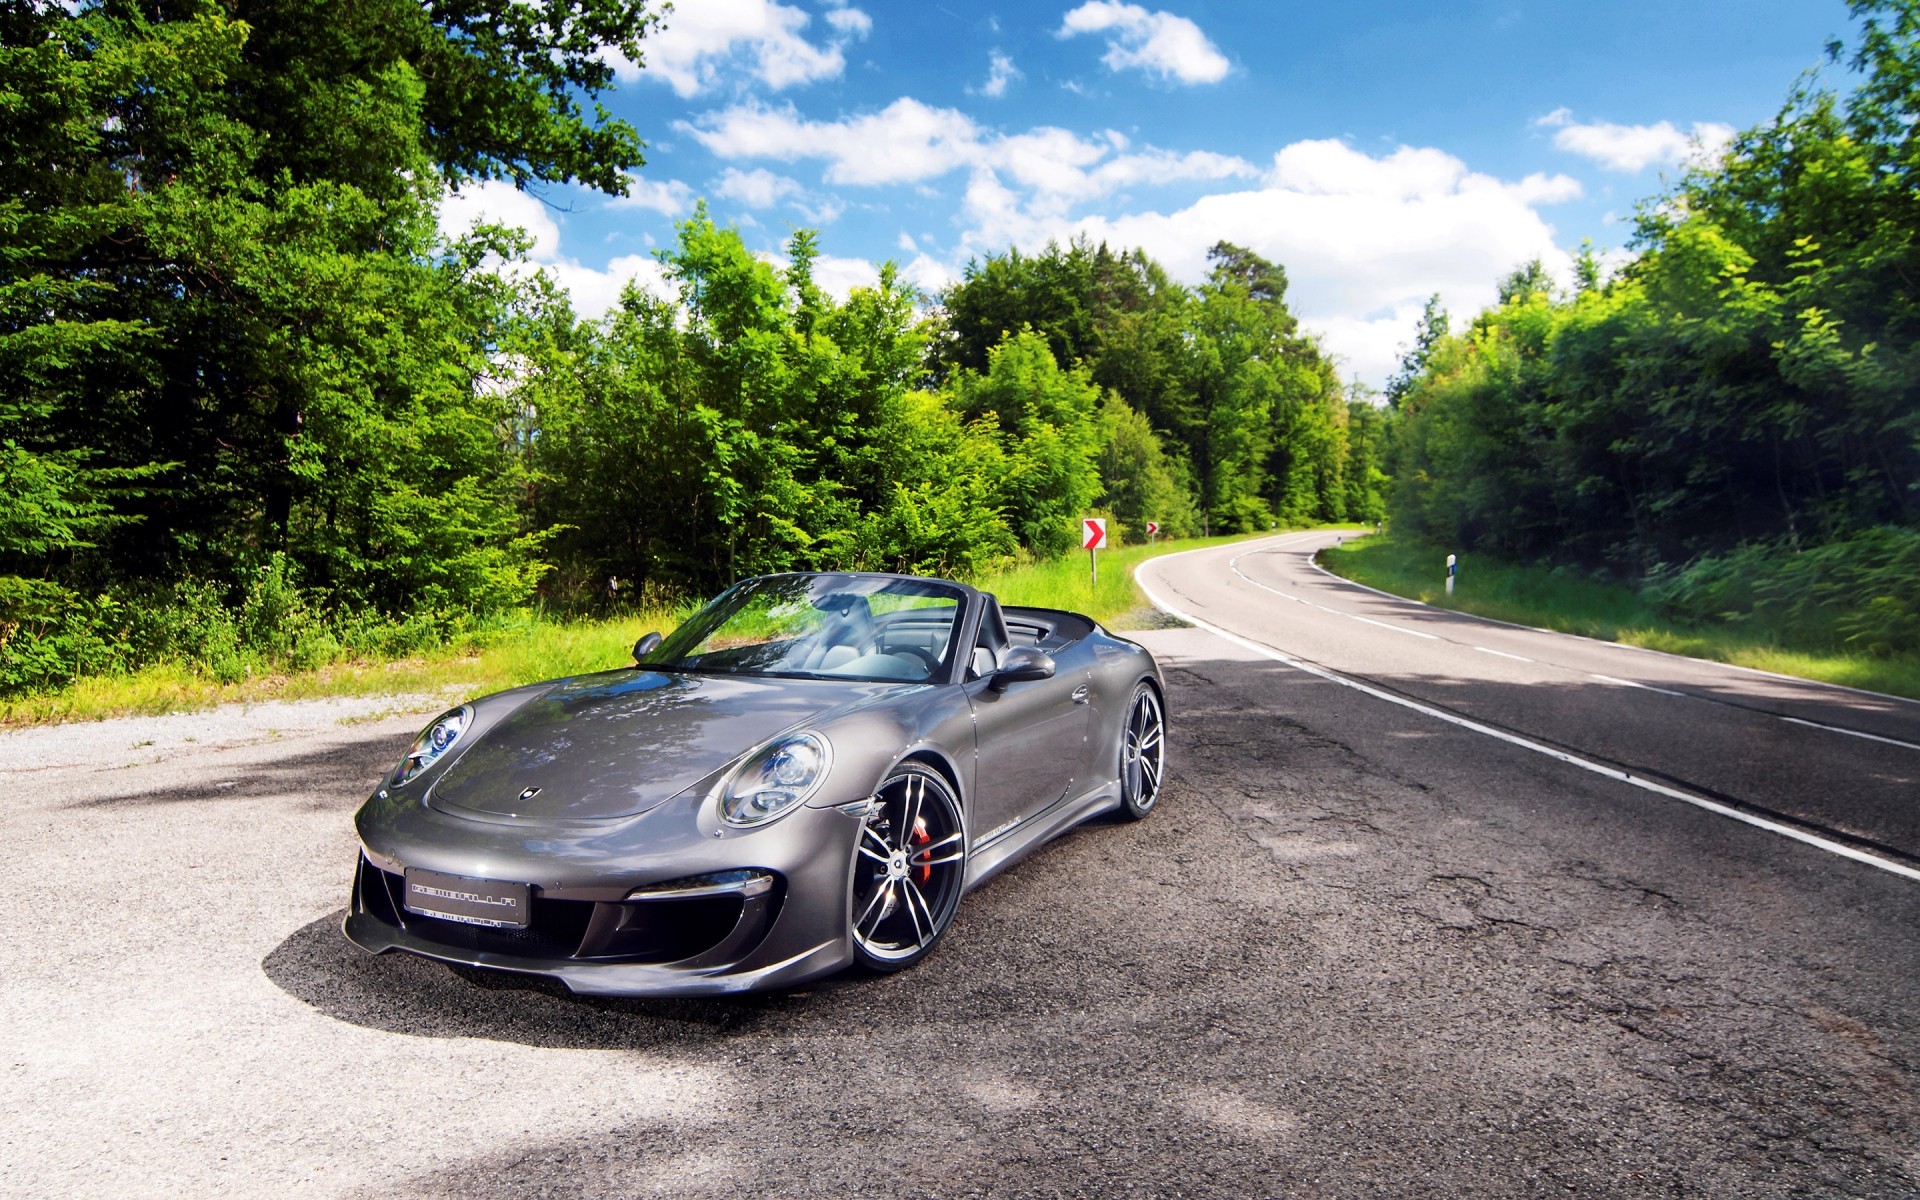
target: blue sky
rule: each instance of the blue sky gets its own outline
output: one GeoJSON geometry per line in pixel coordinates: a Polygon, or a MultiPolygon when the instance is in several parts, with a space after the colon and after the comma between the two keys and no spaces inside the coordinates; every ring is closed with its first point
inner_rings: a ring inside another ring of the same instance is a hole
{"type": "Polygon", "coordinates": [[[1186,283],[1203,277],[1205,248],[1222,238],[1250,246],[1289,269],[1291,305],[1350,374],[1377,386],[1389,372],[1427,295],[1438,291],[1458,318],[1488,303],[1499,275],[1537,254],[1559,273],[1583,240],[1621,252],[1636,202],[1657,193],[1689,154],[1775,114],[1799,73],[1822,64],[1826,40],[1852,31],[1843,0],[1557,4],[1510,0],[1143,4],[1103,0],[997,5],[793,0],[683,0],[647,44],[644,70],[621,62],[619,89],[604,101],[648,140],[648,162],[624,201],[562,186],[527,195],[493,183],[448,199],[442,223],[457,229],[482,215],[529,229],[536,259],[568,286],[583,313],[603,312],[627,280],[662,288],[653,253],[701,197],[755,249],[775,257],[795,227],[819,229],[822,281],[837,291],[872,279],[876,264],[890,258],[930,292],[957,277],[970,258],[1085,233],[1121,246],[1142,245],[1186,283]]]}

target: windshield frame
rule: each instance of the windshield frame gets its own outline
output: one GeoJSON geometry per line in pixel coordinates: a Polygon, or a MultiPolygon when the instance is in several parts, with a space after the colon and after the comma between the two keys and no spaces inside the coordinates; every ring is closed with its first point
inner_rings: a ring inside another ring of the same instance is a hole
{"type": "Polygon", "coordinates": [[[949,581],[925,577],[856,572],[789,572],[743,579],[709,601],[671,633],[637,667],[648,670],[745,678],[799,679],[920,686],[952,682],[957,651],[974,606],[974,589],[949,581]],[[953,600],[953,614],[936,666],[923,678],[803,669],[743,668],[699,661],[716,653],[713,649],[697,655],[692,653],[757,598],[781,588],[791,589],[790,599],[812,602],[819,597],[848,592],[868,599],[891,595],[953,600]]]}

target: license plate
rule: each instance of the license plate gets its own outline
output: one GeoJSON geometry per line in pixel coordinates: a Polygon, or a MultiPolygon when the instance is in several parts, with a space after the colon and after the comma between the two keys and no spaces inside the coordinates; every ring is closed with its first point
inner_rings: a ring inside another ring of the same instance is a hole
{"type": "Polygon", "coordinates": [[[501,928],[526,928],[529,924],[530,890],[527,884],[474,879],[409,868],[405,873],[405,908],[412,912],[461,923],[501,928]]]}

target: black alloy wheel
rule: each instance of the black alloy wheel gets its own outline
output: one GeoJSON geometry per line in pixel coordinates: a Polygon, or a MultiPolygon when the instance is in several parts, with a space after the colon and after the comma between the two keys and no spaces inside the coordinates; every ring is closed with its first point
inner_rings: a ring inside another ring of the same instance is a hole
{"type": "Polygon", "coordinates": [[[1158,695],[1150,684],[1142,682],[1136,688],[1129,704],[1121,741],[1119,774],[1122,796],[1121,814],[1134,821],[1143,818],[1154,808],[1161,790],[1165,771],[1165,727],[1164,714],[1158,695]]]}
{"type": "Polygon", "coordinates": [[[875,792],[877,804],[861,830],[852,873],[851,908],[853,942],[858,965],[873,972],[892,972],[908,968],[932,951],[952,921],[963,890],[966,861],[966,838],[957,796],[940,773],[911,760],[898,765],[875,792]]]}

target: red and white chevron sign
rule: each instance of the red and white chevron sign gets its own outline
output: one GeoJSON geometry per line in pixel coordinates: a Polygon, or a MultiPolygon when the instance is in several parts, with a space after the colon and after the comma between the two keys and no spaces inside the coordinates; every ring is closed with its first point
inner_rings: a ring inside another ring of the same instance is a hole
{"type": "Polygon", "coordinates": [[[1107,538],[1107,526],[1105,518],[1083,518],[1083,548],[1089,550],[1105,549],[1107,538]]]}

